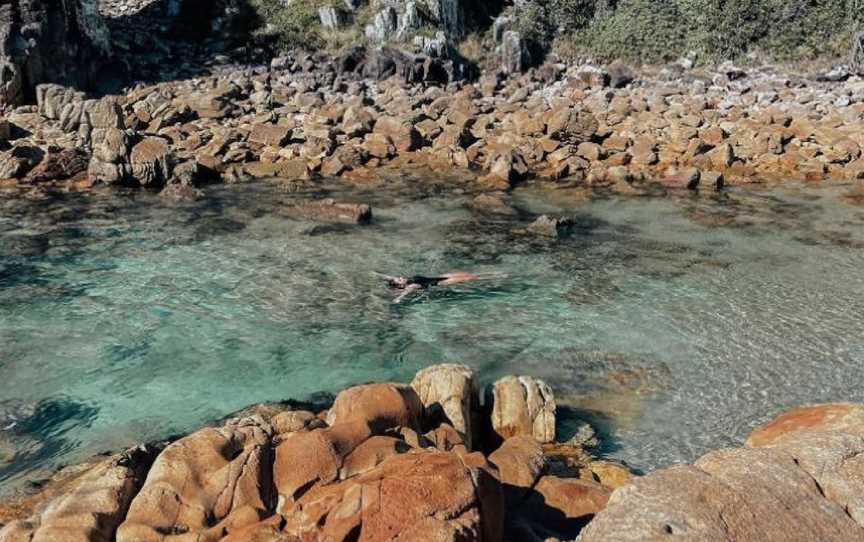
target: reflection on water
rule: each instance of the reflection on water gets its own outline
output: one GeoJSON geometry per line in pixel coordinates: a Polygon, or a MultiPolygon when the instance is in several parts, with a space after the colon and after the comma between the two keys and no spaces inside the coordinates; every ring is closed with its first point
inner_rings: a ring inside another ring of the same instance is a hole
{"type": "MultiPolygon", "coordinates": [[[[172,207],[145,193],[91,193],[44,200],[0,199],[0,452],[0,481],[5,487],[98,452],[189,430],[254,402],[307,396],[370,380],[408,380],[418,368],[444,360],[475,366],[484,383],[509,372],[546,377],[571,417],[583,417],[598,425],[607,453],[642,469],[693,459],[708,449],[739,442],[752,425],[786,407],[808,401],[864,400],[864,320],[864,210],[844,203],[838,189],[801,187],[660,199],[610,199],[588,203],[568,192],[527,188],[514,194],[515,213],[490,215],[472,210],[469,198],[428,189],[421,198],[415,186],[395,183],[374,193],[328,191],[330,196],[373,203],[376,221],[365,227],[323,225],[285,219],[278,210],[297,196],[270,185],[214,188],[206,200],[172,207]],[[372,272],[435,273],[458,269],[507,273],[507,279],[431,292],[399,306],[372,272]],[[571,236],[554,241],[513,234],[539,213],[562,213],[575,219],[571,236]]],[[[563,432],[576,422],[564,419],[563,432]]]]}

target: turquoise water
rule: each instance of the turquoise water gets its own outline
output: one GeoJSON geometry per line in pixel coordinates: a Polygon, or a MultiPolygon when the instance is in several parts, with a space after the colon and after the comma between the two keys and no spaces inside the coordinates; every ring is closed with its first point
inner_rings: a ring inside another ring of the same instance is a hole
{"type": "Polygon", "coordinates": [[[844,203],[841,189],[797,187],[758,191],[734,190],[723,195],[598,200],[588,203],[570,190],[520,189],[514,196],[515,216],[488,215],[471,209],[468,197],[408,178],[371,189],[326,187],[315,194],[372,203],[376,218],[371,226],[325,226],[286,218],[279,210],[304,194],[288,193],[277,184],[214,187],[204,201],[168,206],[151,194],[106,192],[38,198],[0,197],[0,480],[5,489],[96,453],[187,431],[258,401],[308,398],[355,383],[393,379],[407,381],[421,366],[444,361],[468,363],[485,383],[510,372],[547,378],[560,399],[563,437],[578,417],[592,421],[605,437],[604,453],[644,470],[692,459],[712,448],[739,443],[753,425],[790,406],[815,400],[864,400],[864,209],[844,203]],[[399,306],[371,271],[433,274],[455,269],[504,273],[507,278],[430,293],[399,306]],[[512,233],[539,213],[559,213],[576,219],[571,235],[553,242],[512,233]]]}

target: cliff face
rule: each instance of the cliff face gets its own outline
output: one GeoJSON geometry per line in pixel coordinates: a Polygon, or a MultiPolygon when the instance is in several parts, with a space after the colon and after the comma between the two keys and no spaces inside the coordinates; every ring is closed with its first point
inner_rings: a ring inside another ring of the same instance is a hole
{"type": "Polygon", "coordinates": [[[192,71],[197,63],[193,61],[194,53],[213,44],[201,45],[205,37],[218,34],[224,43],[230,24],[225,23],[239,10],[231,9],[233,0],[204,1],[200,0],[5,0],[0,7],[0,107],[34,102],[36,84],[57,83],[83,90],[102,92],[115,92],[130,82],[176,78],[178,70],[192,71]]]}
{"type": "Polygon", "coordinates": [[[98,56],[107,52],[108,40],[103,22],[98,13],[97,0],[12,0],[0,7],[0,104],[16,104],[32,98],[35,85],[42,82],[61,82],[78,86],[87,86],[99,65],[98,56]]]}

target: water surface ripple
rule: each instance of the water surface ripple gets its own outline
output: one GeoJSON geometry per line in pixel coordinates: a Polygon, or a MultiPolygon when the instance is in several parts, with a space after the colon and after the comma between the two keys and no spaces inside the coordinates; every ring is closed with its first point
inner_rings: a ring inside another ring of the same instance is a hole
{"type": "Polygon", "coordinates": [[[147,194],[99,192],[44,200],[0,198],[0,484],[7,488],[92,454],[186,431],[255,402],[308,396],[372,380],[408,380],[418,368],[445,360],[475,366],[484,383],[511,372],[547,378],[563,406],[562,434],[581,416],[597,424],[605,438],[605,453],[644,470],[692,459],[712,448],[740,443],[752,426],[784,408],[806,402],[836,400],[864,401],[864,209],[843,203],[836,188],[789,187],[762,191],[734,190],[721,196],[602,200],[586,203],[564,190],[523,189],[513,197],[518,212],[512,219],[478,214],[457,194],[412,197],[402,188],[336,193],[337,198],[372,202],[377,219],[368,227],[328,226],[287,219],[279,211],[296,197],[270,185],[213,188],[204,201],[172,207],[147,194]],[[430,293],[398,306],[372,272],[435,273],[456,269],[507,273],[507,279],[430,293]],[[574,217],[573,234],[553,242],[512,233],[540,212],[574,217]]]}

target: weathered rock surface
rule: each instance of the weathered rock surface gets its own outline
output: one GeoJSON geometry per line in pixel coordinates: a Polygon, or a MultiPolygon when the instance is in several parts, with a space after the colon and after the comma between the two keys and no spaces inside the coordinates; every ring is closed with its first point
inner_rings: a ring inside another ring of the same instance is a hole
{"type": "Polygon", "coordinates": [[[168,446],[155,461],[141,490],[132,502],[125,520],[117,532],[117,542],[163,541],[167,535],[205,540],[218,540],[235,530],[258,521],[273,509],[273,498],[271,472],[271,427],[259,419],[250,418],[231,421],[224,427],[203,429],[168,446]]]}
{"type": "Polygon", "coordinates": [[[76,541],[109,542],[114,541],[117,528],[125,518],[131,501],[141,487],[154,451],[143,449],[135,449],[99,462],[73,481],[63,492],[40,511],[29,519],[10,522],[0,530],[0,542],[51,542],[76,541]]]}
{"type": "Polygon", "coordinates": [[[658,539],[672,535],[694,540],[863,540],[864,532],[861,495],[864,488],[864,462],[859,460],[864,442],[864,409],[859,405],[838,404],[807,407],[790,411],[752,433],[745,448],[716,451],[705,455],[692,466],[678,466],[653,473],[615,491],[608,505],[580,535],[580,541],[633,540],[658,539]]]}
{"type": "Polygon", "coordinates": [[[448,423],[461,435],[467,447],[472,450],[474,430],[474,422],[472,418],[477,408],[478,395],[472,371],[466,365],[442,364],[429,367],[418,372],[411,384],[424,407],[426,418],[448,423]]]}
{"type": "Polygon", "coordinates": [[[491,407],[491,425],[493,431],[502,441],[514,436],[526,435],[533,436],[540,444],[554,441],[556,431],[555,420],[556,403],[550,387],[541,380],[530,377],[507,376],[497,381],[492,388],[491,407]]]}

